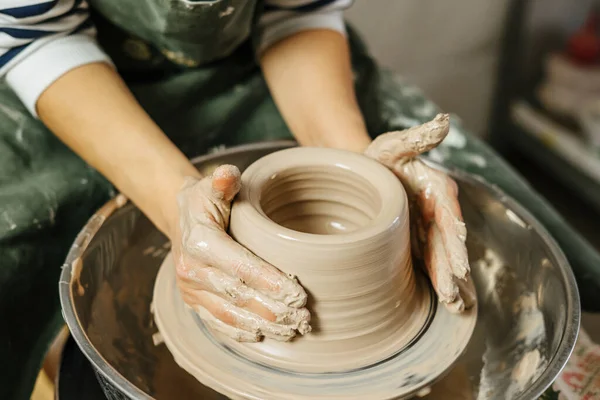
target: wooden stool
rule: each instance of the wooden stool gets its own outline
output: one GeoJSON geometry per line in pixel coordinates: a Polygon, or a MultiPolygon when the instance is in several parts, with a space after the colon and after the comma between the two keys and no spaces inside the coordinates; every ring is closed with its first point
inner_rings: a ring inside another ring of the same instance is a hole
{"type": "Polygon", "coordinates": [[[55,400],[55,381],[60,363],[62,352],[69,335],[69,331],[66,325],[65,325],[58,334],[50,346],[43,363],[42,368],[39,373],[31,396],[31,400],[55,400]]]}

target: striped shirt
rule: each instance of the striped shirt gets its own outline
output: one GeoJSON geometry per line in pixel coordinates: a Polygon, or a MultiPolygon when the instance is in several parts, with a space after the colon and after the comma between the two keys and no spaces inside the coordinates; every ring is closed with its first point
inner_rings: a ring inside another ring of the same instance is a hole
{"type": "MultiPolygon", "coordinates": [[[[37,99],[45,89],[61,76],[70,70],[83,65],[96,62],[110,62],[109,58],[100,48],[95,40],[95,29],[90,17],[88,3],[84,0],[0,0],[0,77],[5,77],[7,82],[34,116],[37,99]]],[[[350,6],[354,0],[265,0],[265,10],[258,22],[258,29],[262,30],[258,51],[262,51],[274,43],[290,35],[304,30],[322,28],[331,29],[344,33],[343,10],[350,6]]]]}

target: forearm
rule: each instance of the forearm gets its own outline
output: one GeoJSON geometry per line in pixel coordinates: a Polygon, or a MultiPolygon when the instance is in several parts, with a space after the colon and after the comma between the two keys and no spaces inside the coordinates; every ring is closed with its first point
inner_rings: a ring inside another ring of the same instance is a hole
{"type": "Polygon", "coordinates": [[[295,34],[275,44],[265,51],[261,59],[261,66],[272,95],[285,121],[300,144],[310,146],[334,147],[354,151],[363,151],[370,142],[363,118],[356,100],[349,48],[347,40],[341,33],[328,30],[310,30],[295,34]]]}
{"type": "Polygon", "coordinates": [[[117,73],[107,64],[97,63],[83,66],[70,71],[53,83],[40,97],[37,103],[37,110],[41,119],[65,144],[113,183],[119,190],[133,201],[165,234],[169,235],[177,214],[176,195],[182,185],[185,176],[198,176],[199,174],[190,162],[164,134],[139,105],[117,73]]]}

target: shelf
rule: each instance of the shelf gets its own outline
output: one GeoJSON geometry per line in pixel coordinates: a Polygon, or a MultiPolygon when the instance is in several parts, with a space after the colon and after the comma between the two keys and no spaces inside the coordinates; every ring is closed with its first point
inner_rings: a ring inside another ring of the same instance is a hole
{"type": "Polygon", "coordinates": [[[513,104],[511,108],[511,117],[514,123],[521,127],[525,133],[531,135],[539,141],[540,145],[544,146],[550,151],[554,153],[576,168],[596,182],[600,183],[600,158],[597,152],[592,149],[572,132],[566,128],[556,123],[524,101],[518,101],[513,104]]]}
{"type": "Polygon", "coordinates": [[[600,211],[600,159],[596,153],[585,145],[574,133],[561,126],[524,101],[513,102],[511,109],[511,117],[512,125],[508,132],[507,141],[538,165],[549,171],[561,182],[570,189],[579,197],[585,200],[596,209],[600,211]]]}

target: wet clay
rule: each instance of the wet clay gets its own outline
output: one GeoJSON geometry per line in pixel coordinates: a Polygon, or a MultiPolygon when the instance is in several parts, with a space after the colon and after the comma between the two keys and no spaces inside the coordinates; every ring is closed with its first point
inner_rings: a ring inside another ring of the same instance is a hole
{"type": "Polygon", "coordinates": [[[258,343],[240,343],[227,338],[221,338],[232,349],[255,361],[282,369],[310,373],[347,371],[376,363],[399,351],[416,337],[427,321],[432,302],[422,279],[418,282],[411,262],[408,205],[406,194],[399,180],[382,165],[361,155],[337,150],[320,148],[294,148],[268,155],[251,165],[242,175],[242,188],[232,207],[230,229],[233,238],[257,255],[286,273],[296,277],[309,295],[308,307],[312,315],[312,332],[287,343],[266,339],[258,343]]]}
{"type": "Polygon", "coordinates": [[[166,345],[178,365],[206,386],[232,399],[273,400],[329,400],[333,399],[354,400],[403,399],[408,398],[434,383],[450,369],[466,348],[475,326],[477,311],[476,307],[459,314],[450,313],[446,307],[434,305],[434,316],[425,329],[412,344],[386,360],[368,367],[340,373],[299,373],[268,367],[253,361],[229,347],[231,342],[211,333],[195,312],[185,305],[178,289],[172,257],[168,255],[159,271],[154,289],[154,319],[166,345]]]}
{"type": "Polygon", "coordinates": [[[178,364],[206,385],[233,398],[271,399],[366,398],[394,398],[407,396],[435,381],[451,366],[464,350],[475,325],[476,307],[460,315],[451,314],[445,307],[437,307],[432,290],[421,272],[414,270],[411,262],[408,207],[406,195],[398,179],[382,165],[362,155],[329,149],[294,148],[270,154],[251,165],[242,175],[242,188],[231,209],[230,233],[236,240],[260,257],[296,278],[308,292],[312,331],[289,342],[280,342],[266,338],[260,343],[242,343],[211,330],[194,311],[185,306],[176,286],[173,259],[168,255],[159,272],[154,290],[154,316],[159,331],[178,364]]]}

